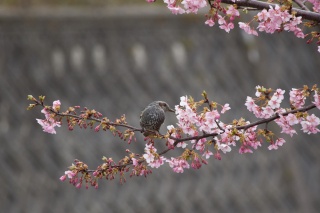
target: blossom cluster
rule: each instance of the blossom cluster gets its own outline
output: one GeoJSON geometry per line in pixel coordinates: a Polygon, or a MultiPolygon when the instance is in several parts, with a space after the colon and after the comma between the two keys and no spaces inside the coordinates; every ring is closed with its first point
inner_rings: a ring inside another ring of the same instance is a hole
{"type": "MultiPolygon", "coordinates": [[[[306,38],[308,35],[312,37],[306,42],[309,43],[315,38],[318,40],[316,44],[320,45],[320,34],[315,32],[308,34],[304,34],[299,26],[302,24],[302,18],[301,14],[296,14],[296,12],[292,10],[292,2],[288,1],[280,6],[277,4],[270,4],[266,3],[266,8],[269,4],[269,9],[262,9],[251,21],[246,23],[239,21],[239,28],[243,29],[247,34],[258,36],[257,30],[261,32],[271,33],[283,31],[293,32],[296,37],[301,38],[306,38]],[[255,28],[250,25],[254,21],[258,22],[258,26],[255,28]]],[[[167,8],[174,14],[193,13],[197,13],[199,9],[203,8],[209,4],[210,7],[205,24],[211,27],[215,25],[216,21],[219,25],[219,28],[225,30],[228,34],[234,27],[234,22],[235,18],[241,16],[237,8],[237,0],[232,0],[233,4],[219,0],[212,0],[208,1],[204,0],[162,0],[167,4],[167,8]],[[221,3],[231,4],[229,6],[225,6],[221,3]]],[[[311,3],[313,7],[312,8],[315,13],[320,13],[320,0],[306,0],[301,7],[305,7],[305,2],[311,3]]],[[[252,2],[252,6],[247,6],[248,8],[244,7],[243,11],[245,12],[256,7],[255,2],[252,2]]],[[[316,26],[317,25],[311,22],[303,25],[310,27],[316,26]]],[[[155,2],[155,0],[145,0],[148,2],[155,2]]],[[[320,46],[318,46],[318,52],[320,52],[320,46]]]]}
{"type": "MultiPolygon", "coordinates": [[[[292,15],[286,10],[282,11],[282,10],[279,5],[276,5],[273,9],[272,5],[268,10],[264,9],[256,15],[259,24],[257,28],[260,32],[264,31],[264,32],[272,34],[277,31],[281,31],[282,30],[294,32],[295,35],[299,38],[304,38],[305,36],[301,29],[297,26],[302,23],[302,17],[297,17],[292,15]]],[[[258,35],[257,31],[250,27],[249,23],[247,23],[239,22],[239,27],[245,31],[246,33],[258,36],[258,35]]]]}
{"type": "Polygon", "coordinates": [[[232,22],[236,19],[235,18],[240,16],[240,14],[238,10],[233,5],[229,5],[231,6],[228,6],[227,10],[221,8],[221,10],[224,15],[225,16],[220,16],[222,15],[218,14],[218,10],[210,10],[208,15],[207,13],[207,19],[205,22],[205,24],[209,25],[211,27],[215,25],[216,20],[218,20],[219,28],[226,31],[228,34],[234,27],[234,23],[232,22]]]}
{"type": "MultiPolygon", "coordinates": [[[[59,127],[61,126],[61,122],[56,120],[54,117],[55,116],[48,108],[44,108],[40,111],[45,115],[45,119],[36,119],[38,123],[42,126],[43,131],[52,134],[56,134],[56,132],[55,127],[59,127]]],[[[59,100],[57,100],[53,102],[52,110],[59,111],[60,107],[61,104],[59,100]]]]}
{"type": "MultiPolygon", "coordinates": [[[[164,0],[164,3],[166,3],[169,10],[174,14],[193,13],[197,13],[199,9],[203,8],[203,7],[207,6],[207,1],[205,0],[182,0],[181,3],[182,7],[177,3],[181,1],[175,0],[164,0]]],[[[153,2],[152,0],[148,2],[153,2]]]]}
{"type": "Polygon", "coordinates": [[[145,150],[145,154],[143,156],[146,161],[151,168],[158,168],[162,165],[163,165],[165,160],[166,160],[164,156],[159,156],[157,153],[157,149],[150,143],[151,144],[146,144],[145,150]]]}
{"type": "MultiPolygon", "coordinates": [[[[307,113],[298,112],[294,113],[287,113],[287,109],[280,107],[280,105],[284,97],[285,90],[277,89],[271,98],[269,96],[269,92],[264,88],[260,86],[256,86],[256,99],[248,96],[245,104],[250,112],[253,112],[256,117],[261,118],[269,118],[273,116],[278,116],[279,118],[275,119],[275,123],[281,128],[281,133],[287,134],[292,136],[297,133],[293,126],[299,124],[301,125],[301,129],[304,133],[311,134],[316,134],[320,131],[317,126],[320,125],[320,119],[313,114],[310,115],[307,113]],[[265,103],[261,106],[257,105],[256,102],[261,100],[265,100],[265,103]]],[[[294,88],[289,92],[290,98],[290,105],[295,109],[297,109],[305,107],[305,101],[307,96],[309,96],[309,88],[298,89],[294,88]]],[[[320,104],[318,91],[314,89],[313,102],[311,103],[315,104],[318,109],[320,109],[320,104]]],[[[276,149],[284,143],[284,139],[280,138],[274,143],[270,142],[272,143],[269,149],[276,149]]]]}
{"type": "Polygon", "coordinates": [[[313,10],[316,12],[320,13],[320,1],[318,0],[306,0],[309,2],[313,5],[313,10]]]}

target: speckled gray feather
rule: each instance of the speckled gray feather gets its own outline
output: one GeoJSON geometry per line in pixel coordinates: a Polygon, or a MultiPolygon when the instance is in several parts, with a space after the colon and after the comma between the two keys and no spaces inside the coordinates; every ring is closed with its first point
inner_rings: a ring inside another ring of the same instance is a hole
{"type": "MultiPolygon", "coordinates": [[[[159,132],[160,128],[163,123],[165,119],[165,112],[168,111],[175,112],[169,106],[166,102],[160,101],[155,101],[151,103],[142,111],[142,112],[140,116],[140,126],[145,129],[159,132]]],[[[144,132],[144,136],[149,136],[154,134],[151,132],[144,132]]]]}

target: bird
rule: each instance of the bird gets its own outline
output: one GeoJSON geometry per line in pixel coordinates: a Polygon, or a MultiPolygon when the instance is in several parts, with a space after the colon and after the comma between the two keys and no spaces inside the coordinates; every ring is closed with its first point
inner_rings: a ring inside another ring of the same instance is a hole
{"type": "Polygon", "coordinates": [[[143,130],[143,134],[145,137],[152,136],[159,134],[159,130],[165,119],[165,112],[169,111],[170,112],[176,112],[172,109],[171,109],[167,103],[163,101],[155,101],[146,106],[148,107],[146,107],[141,113],[140,118],[140,126],[141,126],[143,130]]]}

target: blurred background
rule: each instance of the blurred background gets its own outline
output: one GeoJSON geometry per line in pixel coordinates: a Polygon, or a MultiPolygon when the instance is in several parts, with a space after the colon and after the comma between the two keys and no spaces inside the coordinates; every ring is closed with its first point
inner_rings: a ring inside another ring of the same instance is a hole
{"type": "MultiPolygon", "coordinates": [[[[0,172],[0,212],[7,212],[160,212],[318,212],[320,208],[320,136],[302,134],[297,126],[298,136],[286,137],[287,143],[275,151],[269,151],[266,144],[252,154],[239,155],[236,147],[219,161],[212,159],[199,170],[190,169],[181,174],[176,174],[167,166],[162,167],[146,178],[142,177],[128,178],[126,184],[120,185],[118,180],[99,182],[99,189],[77,189],[66,182],[62,182],[58,179],[76,158],[84,161],[93,169],[101,163],[102,156],[112,157],[116,161],[123,157],[126,148],[139,153],[143,153],[144,143],[142,136],[137,135],[137,141],[129,145],[107,132],[95,133],[91,130],[82,131],[77,128],[71,132],[64,126],[57,129],[57,135],[45,134],[34,118],[42,118],[41,109],[28,111],[27,95],[46,95],[47,105],[58,99],[62,102],[62,111],[69,106],[78,105],[96,109],[109,118],[114,119],[125,114],[130,125],[139,126],[140,111],[153,100],[164,100],[172,106],[178,104],[182,95],[191,95],[197,100],[201,99],[201,91],[206,90],[210,99],[222,104],[229,103],[232,110],[221,118],[226,123],[239,118],[253,119],[244,105],[247,96],[254,96],[256,85],[285,89],[287,101],[289,89],[320,83],[320,55],[315,44],[307,45],[305,40],[295,38],[290,32],[271,35],[262,34],[258,37],[247,36],[237,26],[228,34],[216,27],[205,27],[205,10],[196,15],[173,16],[160,1],[151,5],[141,1],[135,4],[127,0],[118,1],[86,0],[0,0],[0,172]]],[[[167,125],[176,123],[175,117],[170,115],[160,131],[164,132],[167,125]]],[[[166,155],[170,157],[181,153],[177,150],[166,155]]],[[[159,141],[157,148],[161,151],[165,146],[159,141]]],[[[249,21],[252,17],[244,16],[242,21],[249,21]]],[[[319,110],[310,112],[319,116],[319,110]]]]}

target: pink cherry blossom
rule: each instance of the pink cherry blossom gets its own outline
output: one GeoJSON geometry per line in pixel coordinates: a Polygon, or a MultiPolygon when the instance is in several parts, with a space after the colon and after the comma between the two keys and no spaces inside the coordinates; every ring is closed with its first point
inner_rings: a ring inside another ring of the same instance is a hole
{"type": "Polygon", "coordinates": [[[281,103],[284,98],[284,96],[285,90],[279,89],[277,89],[273,95],[271,99],[276,99],[281,103]]]}
{"type": "Polygon", "coordinates": [[[303,132],[307,133],[308,134],[316,134],[320,131],[317,127],[320,123],[320,119],[313,114],[312,115],[308,115],[306,118],[306,120],[300,122],[302,127],[303,132]]]}
{"type": "MultiPolygon", "coordinates": [[[[320,93],[317,91],[315,91],[314,97],[313,95],[314,101],[311,103],[315,104],[318,109],[320,109],[320,93]]],[[[319,45],[319,49],[320,51],[320,47],[319,45]]]]}
{"type": "Polygon", "coordinates": [[[231,22],[227,23],[224,17],[223,17],[219,15],[218,16],[218,24],[220,25],[219,28],[225,30],[228,34],[230,31],[230,30],[234,28],[234,24],[231,22]]]}
{"type": "Polygon", "coordinates": [[[82,184],[82,182],[77,182],[75,185],[76,188],[81,188],[82,184]]]}
{"type": "MultiPolygon", "coordinates": [[[[244,137],[244,141],[242,142],[242,146],[244,146],[249,149],[249,147],[250,147],[256,150],[261,144],[260,140],[257,139],[257,135],[256,132],[257,126],[255,126],[248,129],[243,133],[244,137]]],[[[252,151],[251,152],[252,154],[252,151]]]]}
{"type": "Polygon", "coordinates": [[[192,160],[191,167],[194,169],[200,169],[202,165],[202,164],[199,158],[197,157],[196,157],[192,160]]]}
{"type": "Polygon", "coordinates": [[[200,152],[204,151],[205,147],[205,144],[207,140],[206,138],[203,138],[197,141],[195,140],[193,140],[190,142],[193,144],[192,148],[195,148],[197,150],[202,151],[200,152]]]}
{"type": "Polygon", "coordinates": [[[133,165],[136,166],[139,164],[137,159],[133,158],[131,158],[132,162],[133,165]]]}
{"type": "Polygon", "coordinates": [[[299,121],[295,115],[291,113],[286,116],[286,120],[290,126],[294,125],[299,123],[299,121]]]}
{"type": "Polygon", "coordinates": [[[178,15],[176,14],[181,14],[185,13],[185,10],[178,5],[177,4],[176,0],[164,0],[164,3],[166,3],[168,8],[173,14],[178,15]]]}
{"type": "MultiPolygon", "coordinates": [[[[275,112],[272,107],[273,106],[269,106],[269,105],[265,107],[260,108],[263,110],[261,111],[259,111],[259,113],[257,117],[262,118],[269,118],[275,114],[275,112]]],[[[276,103],[278,107],[281,106],[277,103],[276,103]]],[[[270,102],[269,100],[269,102],[268,105],[270,102]]],[[[275,105],[274,106],[275,108],[275,105]]]]}
{"type": "Polygon", "coordinates": [[[262,11],[257,14],[258,20],[261,21],[267,21],[270,17],[270,16],[269,12],[265,9],[262,10],[262,11]]]}
{"type": "Polygon", "coordinates": [[[210,26],[211,27],[215,25],[215,21],[211,18],[213,17],[208,18],[205,22],[205,24],[210,26]]]}
{"type": "Polygon", "coordinates": [[[177,14],[181,14],[185,13],[185,10],[183,9],[179,6],[167,5],[169,6],[167,6],[170,11],[174,14],[177,15],[177,14]]]}
{"type": "Polygon", "coordinates": [[[250,112],[254,111],[254,108],[258,106],[256,105],[254,99],[251,97],[247,96],[247,97],[246,101],[245,106],[247,106],[247,108],[250,112]]]}
{"type": "Polygon", "coordinates": [[[203,156],[207,159],[209,159],[212,154],[213,156],[213,153],[211,151],[207,150],[203,153],[203,156]]]}
{"type": "Polygon", "coordinates": [[[145,159],[148,164],[154,161],[155,157],[154,155],[156,152],[157,151],[155,147],[151,144],[146,144],[144,151],[145,151],[145,154],[143,154],[144,159],[145,159]]]}
{"type": "Polygon", "coordinates": [[[262,93],[260,91],[262,87],[259,85],[258,85],[255,87],[256,91],[255,93],[256,97],[260,97],[262,93]]]}
{"type": "Polygon", "coordinates": [[[318,0],[306,0],[313,4],[313,10],[316,12],[320,13],[320,1],[318,0]]]}
{"type": "Polygon", "coordinates": [[[280,103],[282,102],[280,102],[276,99],[271,99],[270,101],[269,99],[268,106],[270,106],[271,109],[276,109],[280,107],[280,103]]]}
{"type": "Polygon", "coordinates": [[[231,151],[231,149],[230,145],[223,143],[219,143],[217,144],[218,146],[218,150],[221,150],[225,155],[226,153],[231,151]]]}
{"type": "Polygon", "coordinates": [[[75,177],[77,173],[73,172],[69,170],[67,171],[65,171],[65,176],[66,174],[68,178],[71,179],[75,177]]]}
{"type": "Polygon", "coordinates": [[[221,153],[217,152],[214,154],[214,158],[218,160],[221,160],[222,159],[220,154],[221,153]]]}
{"type": "Polygon", "coordinates": [[[236,17],[240,16],[240,14],[238,10],[232,5],[231,4],[228,8],[228,11],[227,9],[226,14],[232,16],[236,16],[236,17]]]}
{"type": "Polygon", "coordinates": [[[184,149],[185,148],[186,148],[188,144],[184,142],[179,142],[181,143],[178,143],[176,147],[180,147],[184,149]]]}
{"type": "Polygon", "coordinates": [[[239,150],[240,155],[241,154],[248,153],[253,153],[253,152],[249,147],[247,144],[242,144],[239,150]]]}
{"type": "Polygon", "coordinates": [[[53,102],[53,109],[57,111],[61,110],[60,109],[61,104],[60,100],[57,100],[53,102]]]}
{"type": "Polygon", "coordinates": [[[278,146],[274,143],[273,143],[267,147],[269,148],[267,149],[272,150],[277,150],[278,148],[278,146]]]}
{"type": "Polygon", "coordinates": [[[180,106],[185,107],[189,106],[188,105],[187,100],[188,102],[188,100],[187,96],[184,96],[180,97],[180,106]]]}
{"type": "Polygon", "coordinates": [[[67,176],[68,175],[64,175],[59,178],[61,181],[65,181],[67,176]]]}
{"type": "Polygon", "coordinates": [[[304,38],[305,36],[302,31],[298,26],[298,25],[302,23],[301,19],[303,18],[301,17],[297,17],[293,16],[286,10],[282,11],[279,5],[276,5],[273,9],[272,5],[268,10],[264,9],[260,12],[257,15],[259,22],[259,23],[258,27],[259,31],[264,31],[267,33],[271,33],[271,34],[278,30],[283,29],[286,31],[290,31],[295,33],[294,34],[299,38],[304,38]]]}
{"type": "Polygon", "coordinates": [[[181,3],[184,7],[187,13],[197,13],[199,9],[205,7],[207,5],[207,1],[205,0],[183,0],[181,3]]]}
{"type": "Polygon", "coordinates": [[[282,130],[281,133],[284,133],[290,135],[292,138],[293,134],[296,134],[296,132],[292,127],[289,122],[294,123],[293,117],[290,116],[289,119],[291,120],[287,120],[286,116],[284,116],[280,115],[280,118],[275,120],[275,123],[277,123],[281,129],[282,130]]]}
{"type": "Polygon", "coordinates": [[[286,141],[282,138],[278,138],[275,143],[277,146],[282,146],[286,141]]]}
{"type": "Polygon", "coordinates": [[[148,164],[151,168],[159,168],[162,164],[163,166],[165,159],[166,161],[165,157],[161,156],[159,158],[154,160],[148,164]]]}
{"type": "Polygon", "coordinates": [[[302,90],[293,88],[289,93],[290,97],[290,101],[291,105],[292,105],[297,108],[300,108],[304,106],[306,97],[303,94],[302,90]]]}
{"type": "MultiPolygon", "coordinates": [[[[61,126],[61,122],[60,121],[56,121],[51,113],[49,109],[45,108],[44,108],[40,111],[45,115],[45,119],[36,119],[37,121],[41,126],[44,132],[46,132],[52,134],[56,134],[56,132],[55,127],[59,127],[61,126]]],[[[53,109],[59,111],[60,107],[61,104],[59,100],[57,100],[53,102],[53,106],[52,107],[53,109]]]]}
{"type": "Polygon", "coordinates": [[[205,115],[206,120],[216,120],[220,118],[220,115],[218,111],[216,110],[211,110],[213,111],[206,112],[205,115]]]}
{"type": "Polygon", "coordinates": [[[234,24],[231,22],[227,23],[225,23],[220,25],[219,28],[225,30],[228,34],[230,31],[231,30],[234,28],[234,24]]]}
{"type": "Polygon", "coordinates": [[[52,118],[48,120],[47,119],[43,120],[44,119],[36,119],[38,123],[42,126],[43,131],[51,134],[56,134],[55,126],[56,127],[60,127],[61,125],[61,123],[57,121],[56,121],[52,118]]]}
{"type": "Polygon", "coordinates": [[[222,109],[221,112],[223,114],[227,111],[231,109],[229,105],[230,104],[225,104],[222,109]]]}
{"type": "Polygon", "coordinates": [[[143,156],[147,163],[149,164],[154,161],[154,155],[151,153],[147,153],[143,154],[143,156]]]}
{"type": "Polygon", "coordinates": [[[258,36],[258,35],[257,31],[251,28],[248,23],[240,22],[238,23],[240,28],[244,30],[247,34],[252,35],[258,36]]]}
{"type": "Polygon", "coordinates": [[[168,160],[167,158],[166,162],[168,162],[170,167],[174,169],[172,170],[177,173],[183,173],[184,169],[189,169],[190,167],[190,166],[186,160],[182,159],[175,158],[171,157],[171,160],[168,160]]]}

